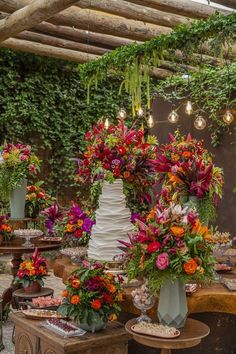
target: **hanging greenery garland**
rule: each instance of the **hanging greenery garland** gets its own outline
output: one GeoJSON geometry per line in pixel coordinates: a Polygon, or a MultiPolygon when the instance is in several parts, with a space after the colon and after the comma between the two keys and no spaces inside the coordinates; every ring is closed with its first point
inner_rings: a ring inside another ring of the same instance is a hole
{"type": "Polygon", "coordinates": [[[150,70],[161,65],[163,58],[174,61],[179,61],[176,57],[176,50],[180,50],[184,63],[196,63],[196,57],[194,53],[202,53],[203,45],[206,41],[209,51],[218,56],[223,54],[222,48],[227,47],[233,42],[233,38],[236,31],[236,12],[226,17],[217,13],[211,17],[207,21],[203,20],[195,21],[188,25],[184,24],[177,27],[174,31],[167,35],[161,35],[153,39],[142,44],[132,44],[128,46],[121,47],[111,52],[104,55],[99,59],[79,66],[81,76],[89,92],[92,85],[96,87],[98,83],[106,78],[108,74],[111,75],[119,73],[123,73],[124,81],[122,85],[132,98],[132,104],[133,114],[141,107],[141,87],[146,88],[147,102],[148,109],[150,106],[150,83],[149,74],[150,70]]]}

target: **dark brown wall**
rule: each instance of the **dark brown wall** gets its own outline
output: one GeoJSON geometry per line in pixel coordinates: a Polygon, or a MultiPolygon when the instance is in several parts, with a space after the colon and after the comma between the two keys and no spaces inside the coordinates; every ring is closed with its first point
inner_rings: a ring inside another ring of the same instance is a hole
{"type": "Polygon", "coordinates": [[[183,135],[190,132],[193,137],[199,139],[204,139],[205,147],[215,155],[214,161],[216,165],[224,169],[225,179],[223,199],[219,204],[217,211],[218,215],[217,222],[220,231],[226,231],[230,232],[232,236],[236,236],[236,193],[231,192],[236,185],[236,117],[233,125],[229,129],[229,133],[224,134],[221,145],[215,148],[211,144],[210,134],[206,128],[202,131],[196,130],[193,125],[194,117],[192,116],[187,116],[184,112],[184,108],[178,111],[180,118],[178,124],[172,124],[167,121],[167,117],[171,109],[171,104],[158,98],[154,101],[152,106],[155,123],[155,127],[150,130],[150,134],[155,134],[158,138],[160,143],[166,143],[168,140],[168,132],[172,133],[178,128],[183,135]]]}

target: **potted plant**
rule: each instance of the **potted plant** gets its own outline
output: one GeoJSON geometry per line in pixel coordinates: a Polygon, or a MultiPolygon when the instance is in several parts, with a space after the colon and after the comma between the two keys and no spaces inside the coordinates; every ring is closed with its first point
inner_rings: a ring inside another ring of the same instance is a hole
{"type": "Polygon", "coordinates": [[[122,300],[122,294],[120,284],[118,280],[116,281],[114,275],[104,272],[104,267],[100,264],[96,263],[92,264],[84,260],[83,266],[72,272],[67,282],[67,287],[63,294],[64,298],[63,302],[58,311],[64,316],[70,317],[84,329],[93,332],[101,330],[105,328],[108,320],[115,320],[121,310],[120,303],[122,300]]]}
{"type": "Polygon", "coordinates": [[[14,236],[12,232],[13,231],[12,227],[8,224],[8,221],[9,217],[5,215],[1,215],[3,216],[0,216],[0,245],[1,245],[3,241],[8,241],[14,236]]]}
{"type": "Polygon", "coordinates": [[[43,181],[39,181],[33,185],[27,186],[26,203],[25,209],[26,211],[26,216],[30,218],[37,218],[40,212],[51,205],[55,199],[55,198],[52,197],[41,187],[44,182],[43,181]]]}
{"type": "Polygon", "coordinates": [[[214,220],[215,216],[215,208],[219,198],[222,198],[223,172],[221,168],[215,166],[213,163],[212,155],[205,149],[202,142],[192,138],[190,134],[187,136],[181,136],[178,130],[174,135],[170,135],[170,143],[162,145],[155,161],[152,162],[156,165],[156,170],[160,175],[160,180],[163,184],[163,192],[166,192],[169,198],[176,202],[187,203],[191,206],[196,206],[202,221],[207,224],[208,220],[214,220]]]}
{"type": "Polygon", "coordinates": [[[163,324],[172,325],[176,327],[183,327],[187,314],[187,305],[184,284],[193,281],[198,283],[209,282],[214,279],[214,267],[215,261],[212,255],[212,246],[210,242],[212,237],[207,227],[202,225],[199,219],[198,215],[194,209],[171,203],[169,207],[159,205],[149,214],[145,223],[139,220],[136,221],[136,231],[130,235],[131,243],[126,244],[127,272],[130,279],[135,278],[141,275],[146,278],[150,288],[155,295],[159,289],[160,291],[158,310],[158,315],[159,319],[163,324]]]}
{"type": "Polygon", "coordinates": [[[32,147],[21,144],[5,144],[0,150],[1,157],[0,158],[0,194],[3,200],[10,199],[11,219],[20,219],[24,218],[25,208],[26,189],[27,185],[27,179],[28,175],[32,174],[34,175],[39,169],[39,160],[36,155],[32,153],[31,148],[32,147]]]}
{"type": "Polygon", "coordinates": [[[41,288],[44,284],[43,279],[47,276],[48,272],[46,261],[46,259],[40,256],[40,254],[37,248],[36,248],[33,254],[33,255],[28,258],[27,258],[20,264],[19,269],[16,276],[14,280],[14,283],[18,283],[22,284],[24,289],[26,293],[36,293],[40,292],[41,288]]]}

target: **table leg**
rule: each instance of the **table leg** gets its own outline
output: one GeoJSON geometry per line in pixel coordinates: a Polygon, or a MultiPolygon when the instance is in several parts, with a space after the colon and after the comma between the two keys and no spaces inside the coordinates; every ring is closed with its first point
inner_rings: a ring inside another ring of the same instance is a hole
{"type": "Polygon", "coordinates": [[[171,354],[171,349],[167,349],[163,348],[161,350],[161,354],[171,354]]]}

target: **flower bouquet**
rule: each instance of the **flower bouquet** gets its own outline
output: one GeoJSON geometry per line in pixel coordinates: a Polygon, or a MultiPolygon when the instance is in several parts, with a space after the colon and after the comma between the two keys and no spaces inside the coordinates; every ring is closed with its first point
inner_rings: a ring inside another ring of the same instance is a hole
{"type": "Polygon", "coordinates": [[[30,146],[21,144],[16,144],[16,145],[9,143],[1,147],[0,150],[1,157],[0,158],[0,183],[1,197],[5,199],[9,197],[11,191],[17,187],[21,185],[22,181],[27,178],[29,174],[35,175],[39,168],[39,164],[40,162],[36,155],[32,153],[30,146]]]}
{"type": "Polygon", "coordinates": [[[44,183],[41,181],[42,182],[38,182],[34,185],[31,185],[27,187],[26,201],[26,216],[32,218],[36,218],[42,210],[48,207],[52,204],[55,199],[48,194],[46,192],[41,186],[44,183]]]}
{"type": "Polygon", "coordinates": [[[3,241],[7,241],[11,239],[14,235],[13,236],[13,231],[12,227],[8,224],[8,219],[9,217],[5,215],[1,215],[0,218],[0,245],[3,241]]]}
{"type": "Polygon", "coordinates": [[[111,274],[104,272],[104,268],[101,264],[95,263],[92,265],[84,261],[83,266],[72,273],[71,274],[68,280],[66,289],[63,293],[64,299],[63,304],[60,306],[59,311],[62,315],[70,317],[76,322],[80,324],[80,327],[86,330],[94,332],[105,328],[106,324],[108,320],[115,320],[121,309],[119,304],[122,300],[122,294],[119,282],[115,280],[115,277],[111,274]]]}
{"type": "Polygon", "coordinates": [[[36,248],[32,256],[28,258],[27,258],[20,264],[19,269],[16,276],[14,280],[14,283],[20,283],[23,285],[25,292],[31,293],[32,292],[39,292],[41,288],[41,287],[44,283],[43,280],[47,274],[48,272],[46,263],[46,259],[40,256],[40,254],[37,248],[36,248]]]}
{"type": "Polygon", "coordinates": [[[139,129],[132,127],[129,130],[121,119],[117,125],[111,125],[105,130],[104,123],[100,122],[90,131],[85,134],[85,139],[87,143],[86,149],[81,159],[78,160],[78,168],[76,180],[83,185],[92,185],[92,196],[98,196],[99,188],[103,180],[107,180],[111,183],[116,179],[123,179],[124,190],[128,197],[128,203],[133,210],[146,208],[151,201],[153,193],[153,186],[155,185],[157,174],[154,169],[152,162],[156,157],[157,145],[157,141],[155,137],[149,136],[145,140],[143,128],[139,129]]]}
{"type": "Polygon", "coordinates": [[[19,219],[24,218],[25,212],[25,204],[27,181],[27,177],[36,173],[39,169],[39,160],[36,155],[31,152],[31,147],[21,144],[6,144],[0,148],[0,196],[4,202],[10,198],[11,219],[19,219]]]}
{"type": "Polygon", "coordinates": [[[131,243],[127,245],[127,256],[128,260],[127,271],[130,278],[134,278],[142,274],[148,281],[150,287],[154,293],[162,286],[166,279],[174,280],[179,279],[187,283],[191,281],[202,282],[207,282],[214,279],[214,267],[215,261],[212,255],[211,234],[207,227],[202,225],[195,210],[171,203],[169,207],[158,205],[147,217],[148,221],[144,223],[139,220],[136,221],[136,231],[130,235],[131,243]]]}
{"type": "Polygon", "coordinates": [[[189,197],[194,196],[198,202],[198,209],[201,220],[205,222],[209,219],[214,219],[215,215],[215,207],[219,198],[222,198],[223,172],[221,168],[217,167],[213,164],[211,155],[203,146],[202,142],[192,138],[191,135],[185,136],[181,136],[178,130],[176,131],[174,136],[170,134],[170,143],[162,145],[155,161],[152,162],[156,165],[156,170],[160,174],[163,185],[165,196],[174,201],[183,202],[187,202],[189,197]]]}
{"type": "Polygon", "coordinates": [[[136,232],[130,235],[131,243],[126,244],[127,272],[130,279],[135,278],[141,275],[146,278],[150,288],[154,294],[161,288],[158,310],[158,316],[162,324],[174,325],[176,327],[183,327],[187,313],[187,305],[184,287],[184,283],[195,282],[209,282],[214,279],[214,267],[215,261],[212,255],[212,245],[208,242],[212,237],[207,227],[202,225],[195,210],[171,203],[169,207],[161,205],[157,206],[153,212],[148,216],[146,224],[137,219],[137,225],[136,232]]]}
{"type": "Polygon", "coordinates": [[[65,246],[72,247],[79,246],[83,246],[87,245],[89,240],[92,228],[95,222],[91,216],[91,212],[88,211],[84,213],[77,203],[72,202],[72,204],[62,220],[57,222],[55,227],[55,231],[56,231],[58,235],[61,235],[65,246]]]}

